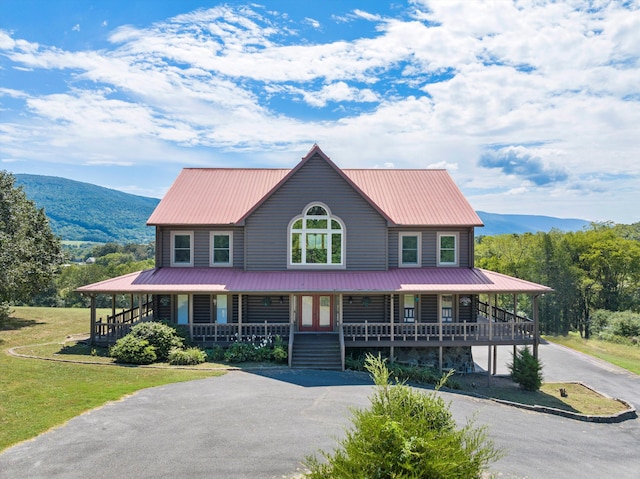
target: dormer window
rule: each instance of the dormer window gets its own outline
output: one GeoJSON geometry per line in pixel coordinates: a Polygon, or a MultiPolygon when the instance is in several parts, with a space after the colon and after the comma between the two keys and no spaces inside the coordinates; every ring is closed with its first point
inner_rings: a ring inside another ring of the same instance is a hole
{"type": "Polygon", "coordinates": [[[304,208],[303,214],[293,219],[289,227],[289,266],[344,266],[344,227],[342,221],[337,217],[332,215],[328,207],[320,203],[314,203],[304,208]]]}

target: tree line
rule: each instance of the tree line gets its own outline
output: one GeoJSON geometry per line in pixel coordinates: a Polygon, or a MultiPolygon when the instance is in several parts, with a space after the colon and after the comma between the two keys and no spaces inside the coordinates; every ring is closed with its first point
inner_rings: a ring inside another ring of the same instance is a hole
{"type": "MultiPolygon", "coordinates": [[[[590,334],[594,314],[598,309],[613,312],[631,311],[636,313],[640,312],[640,223],[629,225],[617,225],[610,223],[593,223],[590,228],[576,232],[562,232],[558,231],[477,237],[475,248],[475,267],[484,268],[549,286],[554,289],[553,293],[544,295],[540,301],[540,329],[543,334],[565,334],[571,330],[577,330],[587,339],[590,334]]],[[[500,299],[504,307],[509,308],[511,299],[505,297],[500,299]]]]}

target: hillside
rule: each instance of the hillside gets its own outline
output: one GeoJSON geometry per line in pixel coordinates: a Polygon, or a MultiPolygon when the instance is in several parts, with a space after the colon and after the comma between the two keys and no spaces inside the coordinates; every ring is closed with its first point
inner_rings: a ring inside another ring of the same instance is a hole
{"type": "Polygon", "coordinates": [[[520,234],[529,232],[534,233],[540,231],[548,232],[553,229],[555,229],[566,232],[571,231],[578,231],[590,225],[589,221],[578,219],[566,219],[546,216],[532,215],[498,214],[476,211],[485,225],[483,228],[476,228],[476,236],[490,236],[502,234],[520,234]]]}
{"type": "MultiPolygon", "coordinates": [[[[38,207],[43,207],[50,220],[54,232],[65,240],[126,243],[130,242],[145,243],[154,240],[154,229],[144,225],[158,203],[159,199],[138,196],[90,184],[57,177],[25,174],[15,174],[16,183],[23,187],[28,197],[36,202],[38,207]]],[[[486,227],[476,229],[476,235],[490,236],[494,235],[543,231],[549,231],[554,228],[563,231],[577,231],[589,225],[588,221],[577,219],[562,219],[548,216],[526,215],[506,215],[477,211],[486,227]]]]}
{"type": "Polygon", "coordinates": [[[22,186],[28,198],[34,201],[39,208],[44,208],[54,232],[64,240],[129,243],[127,242],[146,243],[154,239],[155,228],[145,226],[146,222],[158,203],[159,199],[138,196],[90,184],[57,177],[26,174],[15,174],[16,184],[22,186]]]}

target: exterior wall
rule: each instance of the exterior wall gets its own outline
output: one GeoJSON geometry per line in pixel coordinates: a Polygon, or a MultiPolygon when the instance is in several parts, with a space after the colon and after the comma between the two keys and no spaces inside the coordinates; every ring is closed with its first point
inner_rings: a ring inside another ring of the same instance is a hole
{"type": "Polygon", "coordinates": [[[203,227],[192,228],[186,227],[162,227],[157,229],[156,252],[156,265],[159,267],[169,267],[171,264],[171,231],[193,231],[194,235],[194,249],[193,253],[194,263],[194,267],[210,267],[210,259],[211,255],[210,242],[210,233],[213,231],[229,231],[233,233],[233,268],[242,268],[244,263],[244,228],[240,227],[211,227],[207,228],[203,227]]]}
{"type": "Polygon", "coordinates": [[[282,304],[279,296],[245,295],[243,298],[243,323],[264,323],[265,320],[269,323],[288,323],[290,314],[289,299],[288,295],[282,296],[282,304]],[[263,302],[265,298],[269,298],[271,303],[266,306],[263,302]]]}
{"type": "Polygon", "coordinates": [[[343,295],[343,323],[360,323],[365,321],[374,322],[389,322],[390,313],[389,308],[389,295],[343,295]],[[368,306],[364,305],[364,298],[369,298],[370,302],[368,306]]]}
{"type": "Polygon", "coordinates": [[[399,233],[404,232],[417,232],[421,233],[422,240],[421,245],[421,267],[437,267],[438,241],[438,233],[458,233],[458,267],[473,267],[473,228],[460,228],[456,229],[448,228],[424,227],[393,227],[388,229],[388,238],[389,250],[388,263],[390,268],[395,268],[399,267],[399,233]]]}
{"type": "Polygon", "coordinates": [[[246,270],[287,270],[288,256],[288,227],[291,220],[302,213],[305,206],[313,202],[322,202],[328,206],[332,214],[339,217],[345,225],[345,249],[346,269],[355,270],[385,270],[387,266],[387,224],[385,219],[329,165],[317,155],[306,162],[301,168],[246,220],[245,265],[246,270]]]}

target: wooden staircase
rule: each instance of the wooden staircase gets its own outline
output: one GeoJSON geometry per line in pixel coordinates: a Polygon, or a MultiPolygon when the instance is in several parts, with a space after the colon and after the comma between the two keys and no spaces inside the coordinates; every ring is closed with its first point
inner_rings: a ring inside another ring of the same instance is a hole
{"type": "Polygon", "coordinates": [[[291,367],[302,369],[315,369],[342,370],[342,362],[339,335],[338,333],[295,333],[291,361],[291,367]]]}

